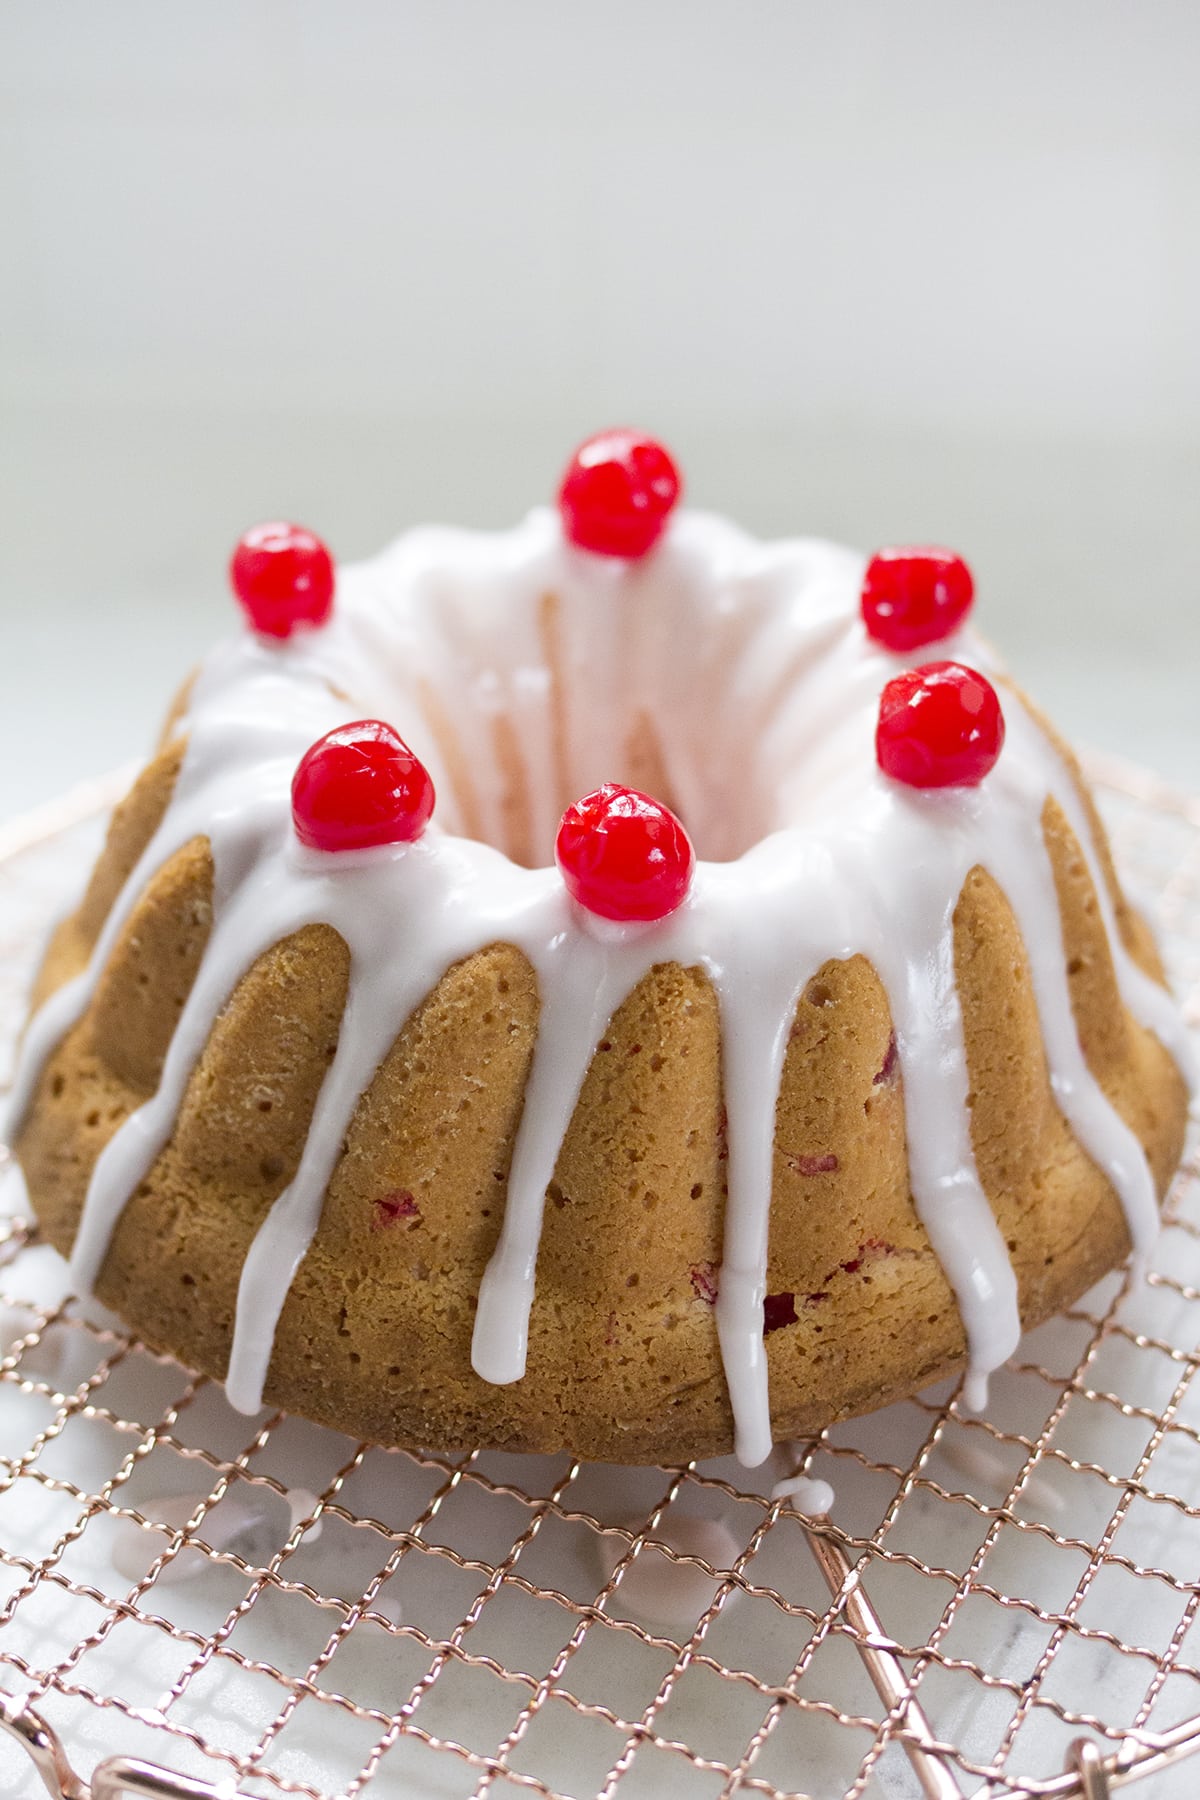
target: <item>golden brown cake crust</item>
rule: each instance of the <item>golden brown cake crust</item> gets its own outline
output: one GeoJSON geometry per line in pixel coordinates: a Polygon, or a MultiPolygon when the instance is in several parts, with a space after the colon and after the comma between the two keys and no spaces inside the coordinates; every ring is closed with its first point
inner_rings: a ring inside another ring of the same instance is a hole
{"type": "MultiPolygon", "coordinates": [[[[539,1015],[535,976],[519,951],[498,943],[453,966],[405,1026],[359,1105],[328,1194],[321,1224],[283,1310],[266,1388],[269,1401],[383,1444],[557,1450],[621,1461],[678,1461],[730,1450],[733,1428],[712,1308],[725,1198],[717,1007],[704,974],[672,964],[655,967],[619,1009],[595,1055],[549,1191],[524,1380],[491,1387],[469,1368],[475,1296],[503,1216],[506,1177],[539,1015]]],[[[778,1108],[767,1292],[791,1296],[796,1320],[767,1335],[774,1435],[785,1439],[886,1403],[964,1365],[965,1341],[957,1307],[909,1195],[902,1101],[886,997],[870,964],[858,957],[823,967],[797,1004],[778,1108]]],[[[275,947],[246,976],[224,1009],[189,1086],[172,1142],[124,1209],[97,1290],[150,1343],[219,1378],[227,1366],[239,1273],[254,1232],[296,1168],[322,1076],[335,1050],[348,976],[348,951],[333,929],[314,925],[275,947]]],[[[1008,901],[979,868],[967,879],[955,913],[955,953],[969,1061],[973,1137],[981,1177],[1012,1255],[1027,1325],[1070,1303],[1128,1252],[1124,1217],[1109,1184],[1077,1145],[1053,1100],[1023,946],[1008,901]]],[[[125,926],[89,1011],[48,1062],[18,1147],[35,1210],[51,1243],[69,1252],[94,1159],[122,1120],[154,1090],[171,1032],[202,955],[212,917],[212,863],[201,837],[155,875],[125,926]]],[[[1090,1068],[1146,1149],[1161,1195],[1181,1155],[1187,1105],[1182,1079],[1163,1047],[1124,1011],[1087,866],[1060,810],[1049,801],[1042,822],[1057,881],[1074,1012],[1090,1068]]],[[[42,998],[83,967],[105,916],[167,806],[182,755],[178,742],[165,747],[122,806],[82,908],[55,935],[37,985],[42,998]]],[[[1120,930],[1134,958],[1162,979],[1149,934],[1111,882],[1120,930]]]]}

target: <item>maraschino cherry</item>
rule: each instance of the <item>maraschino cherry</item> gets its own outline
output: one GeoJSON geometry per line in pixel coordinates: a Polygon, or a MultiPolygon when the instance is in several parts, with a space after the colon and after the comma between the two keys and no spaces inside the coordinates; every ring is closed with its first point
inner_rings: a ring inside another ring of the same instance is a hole
{"type": "Polygon", "coordinates": [[[867,568],[861,592],[862,613],[869,635],[891,650],[904,654],[952,634],[970,610],[974,593],[972,574],[963,559],[948,549],[933,547],[884,548],[873,556],[867,568]]]}
{"type": "Polygon", "coordinates": [[[682,824],[664,804],[636,790],[609,782],[573,804],[563,815],[556,841],[556,859],[569,893],[583,909],[607,919],[621,922],[661,920],[676,909],[686,897],[695,867],[694,849],[682,824]]]}
{"type": "Polygon", "coordinates": [[[566,536],[578,547],[602,555],[630,559],[644,557],[657,542],[678,499],[682,483],[672,457],[658,441],[628,429],[610,429],[591,437],[575,452],[563,478],[557,498],[566,536]]]}
{"type": "Polygon", "coordinates": [[[369,718],[339,727],[316,742],[302,757],[292,783],[293,821],[298,838],[311,848],[333,852],[414,841],[420,836],[432,813],[436,797],[429,772],[388,723],[369,718]]]}
{"type": "Polygon", "coordinates": [[[882,690],[876,738],[877,759],[883,772],[895,780],[919,789],[978,785],[994,767],[1004,743],[1005,725],[999,699],[989,680],[975,670],[950,660],[925,664],[893,678],[882,690]]]}
{"type": "Polygon", "coordinates": [[[269,522],[252,527],[240,540],[233,553],[229,570],[232,587],[254,630],[264,636],[285,639],[299,628],[323,625],[331,613],[334,589],[334,566],[328,550],[322,541],[305,528],[285,522],[269,522]]]}

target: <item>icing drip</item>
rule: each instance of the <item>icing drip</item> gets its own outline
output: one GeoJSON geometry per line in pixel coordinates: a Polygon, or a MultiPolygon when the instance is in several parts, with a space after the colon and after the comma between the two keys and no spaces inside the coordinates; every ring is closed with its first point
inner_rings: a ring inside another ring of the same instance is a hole
{"type": "Polygon", "coordinates": [[[630,970],[617,953],[619,937],[596,942],[590,935],[563,931],[550,942],[536,966],[543,998],[538,1034],[508,1181],[508,1193],[501,1236],[480,1287],[472,1348],[472,1367],[487,1380],[500,1384],[518,1380],[525,1374],[528,1332],[545,1195],[592,1056],[608,1019],[629,990],[630,970]]]}
{"type": "MultiPolygon", "coordinates": [[[[610,1615],[635,1618],[650,1629],[687,1642],[702,1615],[712,1606],[728,1572],[734,1568],[744,1547],[724,1520],[690,1516],[672,1508],[653,1528],[631,1560],[626,1560],[617,1579],[619,1585],[604,1604],[610,1615]]],[[[624,1537],[603,1535],[595,1539],[593,1553],[602,1581],[607,1585],[630,1550],[624,1537]]],[[[630,1516],[621,1521],[625,1531],[640,1536],[646,1529],[644,1520],[630,1516]]],[[[741,1603],[742,1591],[736,1587],[725,1595],[724,1612],[741,1603]]]]}
{"type": "Polygon", "coordinates": [[[791,1501],[796,1511],[810,1518],[818,1518],[828,1515],[834,1505],[836,1496],[832,1487],[826,1481],[801,1476],[788,1477],[776,1483],[771,1489],[771,1499],[776,1501],[786,1499],[791,1501]]]}
{"type": "MultiPolygon", "coordinates": [[[[213,1506],[206,1492],[154,1495],[137,1503],[143,1518],[162,1529],[156,1532],[125,1516],[117,1521],[109,1553],[114,1568],[131,1583],[143,1581],[148,1567],[178,1536],[183,1537],[191,1520],[200,1514],[197,1536],[218,1556],[235,1556],[255,1567],[266,1567],[298,1525],[311,1518],[302,1535],[310,1548],[322,1535],[322,1519],[313,1517],[321,1505],[316,1494],[296,1487],[284,1495],[240,1481],[213,1506]]],[[[211,1557],[194,1542],[183,1541],[154,1579],[168,1589],[211,1576],[211,1557]]]]}
{"type": "Polygon", "coordinates": [[[773,1180],[776,1103],[789,1033],[799,991],[795,972],[780,985],[773,952],[765,937],[747,945],[754,953],[749,969],[709,968],[718,994],[722,1041],[722,1072],[728,1119],[728,1169],[724,1243],[716,1306],[716,1321],[735,1424],[735,1453],[744,1464],[755,1467],[769,1455],[772,1444],[763,1322],[771,1193],[773,1180]]]}
{"type": "MultiPolygon", "coordinates": [[[[350,950],[349,992],[335,1056],[322,1085],[300,1167],[257,1231],[240,1280],[228,1389],[235,1406],[258,1407],[286,1294],[319,1225],[323,1200],[360,1098],[409,1017],[453,963],[496,942],[516,945],[535,969],[542,1006],[499,1242],[481,1286],[471,1361],[482,1378],[503,1383],[523,1377],[545,1195],[593,1053],[610,1017],[656,963],[705,970],[719,1005],[728,1132],[728,1198],[716,1318],[741,1460],[757,1465],[772,1448],[763,1318],[778,1089],[798,996],[825,962],[865,955],[888,991],[902,1078],[913,1201],[961,1309],[969,1349],[968,1404],[983,1404],[987,1375],[1013,1351],[1020,1330],[1015,1275],[974,1162],[962,1017],[955,980],[953,914],[966,877],[978,865],[1006,891],[1025,944],[1054,1093],[1078,1141],[1112,1182],[1141,1255],[1157,1226],[1154,1187],[1143,1151],[1089,1072],[1074,1025],[1053,872],[1040,824],[1049,796],[1062,808],[1090,871],[1125,1006],[1186,1067],[1184,1031],[1170,999],[1124,951],[1083,803],[1062,760],[1015,696],[1006,692],[1007,747],[981,788],[922,794],[890,783],[877,770],[872,739],[880,689],[904,663],[867,638],[856,613],[862,561],[823,543],[758,544],[721,520],[683,513],[646,564],[607,564],[569,551],[553,514],[537,512],[510,534],[415,531],[369,565],[341,571],[330,625],[267,648],[247,633],[214,651],[190,695],[184,767],[160,827],[114,906],[86,971],[52,997],[32,1022],[21,1056],[9,1123],[19,1124],[50,1052],[85,1014],[110,954],[150,877],[193,838],[209,838],[215,870],[214,927],[153,1096],[112,1137],[94,1167],[71,1262],[80,1289],[93,1286],[125,1204],[166,1146],[215,1019],[244,975],[272,944],[311,923],[332,926],[350,950]],[[687,901],[661,924],[602,928],[572,905],[547,858],[564,804],[623,774],[656,792],[686,818],[701,857],[687,901]],[[391,719],[431,772],[440,797],[436,820],[417,843],[344,855],[302,849],[291,830],[290,779],[302,753],[332,727],[365,714],[391,719]]],[[[992,673],[995,657],[965,628],[937,648],[992,673]]]]}

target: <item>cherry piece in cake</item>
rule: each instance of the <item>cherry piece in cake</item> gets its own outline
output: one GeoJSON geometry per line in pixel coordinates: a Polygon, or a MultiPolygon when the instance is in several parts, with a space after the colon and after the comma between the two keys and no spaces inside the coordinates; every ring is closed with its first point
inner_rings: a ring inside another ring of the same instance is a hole
{"type": "Polygon", "coordinates": [[[556,859],[569,893],[585,909],[604,918],[622,922],[660,920],[675,910],[686,897],[695,865],[694,849],[682,824],[665,805],[635,789],[608,783],[573,804],[563,815],[556,841],[556,859]]]}
{"type": "Polygon", "coordinates": [[[331,614],[334,589],[334,566],[328,550],[322,541],[305,528],[285,522],[269,522],[255,526],[243,536],[234,550],[229,569],[231,585],[254,630],[264,636],[285,639],[299,628],[323,625],[331,614]]]}
{"type": "Polygon", "coordinates": [[[765,1295],[763,1310],[763,1336],[797,1322],[798,1316],[795,1304],[795,1295],[791,1291],[765,1295]]]}
{"type": "Polygon", "coordinates": [[[935,547],[885,548],[872,557],[866,571],[860,597],[863,616],[869,635],[889,649],[903,654],[949,636],[965,618],[973,602],[974,586],[970,570],[961,557],[947,549],[935,547]]]}
{"type": "Polygon", "coordinates": [[[433,812],[435,795],[429,772],[388,723],[377,720],[362,720],[338,728],[316,742],[300,760],[292,785],[293,821],[298,838],[311,848],[333,852],[414,841],[419,837],[433,812]]]}
{"type": "Polygon", "coordinates": [[[602,555],[631,559],[645,556],[658,540],[679,497],[681,482],[672,457],[658,441],[627,429],[612,429],[593,436],[574,453],[557,496],[566,536],[578,547],[602,555]]]}
{"type": "Polygon", "coordinates": [[[951,660],[926,664],[895,677],[882,689],[875,747],[880,768],[894,780],[920,789],[978,785],[995,766],[1004,742],[1005,726],[998,696],[989,681],[979,672],[951,660]]]}

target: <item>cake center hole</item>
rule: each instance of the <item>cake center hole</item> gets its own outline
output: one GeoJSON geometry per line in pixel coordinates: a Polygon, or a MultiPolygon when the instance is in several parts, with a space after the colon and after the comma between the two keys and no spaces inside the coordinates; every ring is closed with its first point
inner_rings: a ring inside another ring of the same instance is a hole
{"type": "Polygon", "coordinates": [[[438,791],[438,817],[447,830],[488,843],[525,867],[551,863],[558,824],[565,807],[607,781],[646,792],[668,805],[684,822],[700,857],[718,862],[738,857],[764,833],[771,810],[753,755],[753,707],[747,703],[712,704],[713,672],[706,670],[708,697],[699,692],[695,671],[705,647],[694,633],[681,632],[677,655],[668,657],[658,645],[649,670],[637,642],[586,645],[554,595],[544,594],[537,605],[536,625],[510,618],[511,630],[475,647],[465,669],[460,644],[451,658],[440,645],[417,686],[423,733],[408,739],[429,761],[438,791]]]}

